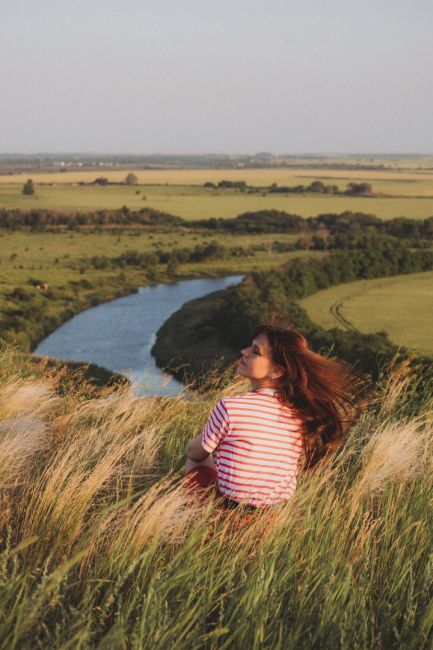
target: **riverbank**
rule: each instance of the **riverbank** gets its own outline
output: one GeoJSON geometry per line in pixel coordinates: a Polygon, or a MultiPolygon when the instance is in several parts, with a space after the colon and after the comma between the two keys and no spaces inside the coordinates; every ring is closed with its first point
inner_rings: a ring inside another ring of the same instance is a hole
{"type": "MultiPolygon", "coordinates": [[[[218,266],[190,265],[186,268],[180,267],[177,274],[168,274],[164,264],[155,269],[151,277],[141,269],[128,269],[118,272],[111,270],[102,271],[94,270],[81,274],[79,270],[66,272],[59,270],[53,277],[52,272],[57,270],[54,266],[44,270],[39,270],[38,277],[49,282],[36,281],[31,277],[18,284],[4,284],[0,293],[0,313],[2,338],[7,345],[17,345],[22,350],[29,353],[29,364],[33,363],[32,354],[49,335],[76,316],[94,307],[137,293],[140,287],[155,287],[159,284],[172,285],[180,281],[204,278],[215,278],[238,275],[230,268],[226,268],[223,263],[218,266]]],[[[119,374],[104,368],[99,364],[81,364],[83,376],[96,384],[117,382],[119,374]]],[[[69,367],[72,373],[77,369],[76,363],[52,359],[47,363],[58,366],[69,367]]],[[[27,240],[32,240],[35,235],[27,234],[27,240]]],[[[14,280],[13,274],[8,274],[8,280],[14,280]]],[[[23,277],[23,272],[18,270],[17,275],[23,277]]],[[[52,239],[57,239],[58,235],[51,234],[52,239]]],[[[250,262],[246,260],[247,269],[250,262]]]]}
{"type": "MultiPolygon", "coordinates": [[[[150,286],[160,283],[170,283],[189,278],[218,277],[270,268],[298,255],[320,254],[313,251],[273,251],[274,234],[236,236],[236,244],[242,247],[242,255],[223,259],[210,255],[199,263],[178,261],[170,264],[154,262],[153,250],[172,250],[172,255],[181,254],[187,245],[189,251],[199,244],[203,250],[214,242],[233,242],[233,236],[216,234],[212,232],[194,233],[161,231],[157,228],[144,232],[130,228],[120,232],[41,232],[0,230],[0,330],[2,340],[31,352],[38,343],[60,325],[87,308],[130,294],[142,286],[150,286]],[[249,244],[260,241],[264,251],[250,250],[249,244]]],[[[289,245],[293,235],[281,235],[289,245]]]]}
{"type": "Polygon", "coordinates": [[[161,283],[153,286],[141,287],[138,292],[111,302],[102,304],[85,311],[58,329],[36,348],[36,353],[57,357],[61,356],[71,359],[84,359],[118,372],[125,372],[140,394],[176,394],[182,390],[183,385],[169,380],[169,376],[158,368],[151,353],[151,348],[157,332],[167,319],[186,302],[206,295],[241,280],[243,276],[235,275],[221,278],[204,278],[184,280],[171,284],[161,283]]]}
{"type": "Polygon", "coordinates": [[[44,356],[33,354],[27,354],[29,365],[39,368],[40,372],[56,373],[59,375],[62,373],[80,377],[83,382],[92,384],[96,387],[105,387],[129,385],[131,382],[125,375],[108,369],[99,365],[89,362],[79,362],[44,356]]]}
{"type": "MultiPolygon", "coordinates": [[[[368,317],[364,317],[364,332],[359,331],[352,325],[338,328],[326,329],[309,318],[299,301],[308,296],[319,296],[326,291],[326,287],[340,287],[343,296],[349,290],[357,292],[366,280],[354,282],[358,276],[381,278],[383,282],[398,278],[401,284],[424,275],[430,278],[433,259],[431,252],[414,252],[389,249],[377,252],[374,264],[371,251],[363,252],[338,253],[323,260],[295,260],[281,269],[253,275],[240,285],[186,304],[167,321],[158,333],[153,352],[159,364],[167,365],[172,373],[181,379],[204,374],[213,366],[227,367],[238,357],[240,349],[247,344],[249,333],[260,323],[271,322],[281,327],[294,326],[304,334],[316,352],[334,355],[354,365],[357,369],[375,379],[380,376],[381,368],[395,358],[404,358],[419,374],[419,390],[427,399],[431,392],[430,384],[433,370],[432,355],[424,355],[399,345],[400,341],[390,340],[384,327],[368,329],[368,317]],[[411,275],[409,271],[418,271],[411,275]]],[[[416,299],[423,306],[427,291],[411,296],[413,319],[419,311],[416,307],[416,299]]],[[[380,310],[374,302],[363,306],[366,312],[374,306],[377,317],[389,315],[385,309],[380,310]]],[[[431,334],[430,323],[432,318],[424,318],[425,332],[431,334]]]]}
{"type": "MultiPolygon", "coordinates": [[[[293,233],[293,220],[307,229],[316,225],[287,214],[261,212],[222,222],[239,230],[234,233],[225,230],[219,222],[207,222],[196,229],[174,226],[155,226],[137,229],[127,223],[123,229],[78,230],[56,229],[49,231],[14,230],[13,215],[7,229],[0,231],[0,329],[3,340],[31,352],[41,340],[75,315],[89,308],[135,292],[139,286],[153,286],[158,283],[172,283],[186,278],[215,277],[266,271],[278,267],[298,257],[320,258],[332,253],[326,246],[354,247],[353,256],[357,247],[380,251],[384,243],[393,248],[400,247],[401,242],[424,249],[429,246],[428,223],[423,223],[421,229],[412,227],[415,222],[392,225],[394,235],[382,235],[383,223],[367,215],[324,215],[317,236],[309,239],[293,233]],[[374,224],[376,234],[371,238],[370,223],[374,224]],[[405,241],[407,226],[412,239],[405,241]],[[288,228],[289,232],[279,232],[288,228]]],[[[132,219],[139,216],[121,211],[110,217],[132,219]]],[[[162,359],[161,346],[157,345],[156,349],[160,365],[171,360],[165,355],[162,359]]],[[[105,214],[80,215],[104,222],[105,214]]],[[[38,213],[34,218],[49,219],[50,215],[38,213]]],[[[225,345],[224,338],[217,345],[225,345]]]]}
{"type": "Polygon", "coordinates": [[[152,353],[158,366],[164,369],[180,381],[185,383],[196,382],[207,376],[210,370],[225,367],[239,356],[230,345],[221,340],[209,316],[222,307],[225,294],[231,289],[225,289],[188,302],[168,318],[157,333],[155,342],[152,348],[152,353]]]}

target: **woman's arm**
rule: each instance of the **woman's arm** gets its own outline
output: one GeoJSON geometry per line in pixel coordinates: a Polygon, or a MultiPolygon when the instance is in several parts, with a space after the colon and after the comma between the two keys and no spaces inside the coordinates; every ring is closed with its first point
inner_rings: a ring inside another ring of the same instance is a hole
{"type": "Polygon", "coordinates": [[[206,460],[215,450],[219,444],[224,438],[228,430],[229,423],[228,416],[223,400],[220,400],[211,411],[208,421],[201,434],[190,441],[187,446],[186,451],[187,459],[196,463],[200,463],[206,460]]]}
{"type": "Polygon", "coordinates": [[[190,441],[187,446],[186,451],[186,457],[195,462],[200,462],[206,459],[210,454],[210,453],[205,450],[202,446],[201,441],[201,436],[199,435],[190,441]]]}

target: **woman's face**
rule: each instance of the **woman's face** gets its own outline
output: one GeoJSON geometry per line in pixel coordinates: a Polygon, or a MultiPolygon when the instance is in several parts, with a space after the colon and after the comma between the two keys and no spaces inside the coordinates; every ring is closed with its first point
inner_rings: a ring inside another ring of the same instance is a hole
{"type": "Polygon", "coordinates": [[[238,364],[237,373],[248,378],[258,385],[272,385],[272,382],[280,376],[281,372],[272,359],[272,352],[267,335],[264,332],[254,338],[250,346],[241,350],[242,357],[238,364]]]}

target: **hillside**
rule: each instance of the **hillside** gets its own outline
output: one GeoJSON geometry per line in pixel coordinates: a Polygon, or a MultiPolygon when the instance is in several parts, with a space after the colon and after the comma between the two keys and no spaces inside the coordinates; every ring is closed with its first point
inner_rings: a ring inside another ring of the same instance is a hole
{"type": "Polygon", "coordinates": [[[190,498],[179,481],[185,442],[200,431],[214,402],[223,394],[246,390],[242,383],[219,385],[203,399],[167,398],[134,398],[128,389],[87,390],[85,385],[71,383],[61,392],[55,375],[47,378],[22,364],[17,375],[17,357],[3,352],[0,367],[0,440],[1,568],[0,632],[4,648],[162,648],[270,648],[281,649],[346,647],[362,650],[372,647],[430,648],[433,635],[431,589],[431,472],[433,441],[431,410],[413,400],[412,379],[402,367],[383,380],[380,397],[361,418],[341,452],[318,471],[301,474],[296,495],[271,518],[258,514],[246,524],[241,513],[221,514],[212,502],[202,506],[190,498]]]}

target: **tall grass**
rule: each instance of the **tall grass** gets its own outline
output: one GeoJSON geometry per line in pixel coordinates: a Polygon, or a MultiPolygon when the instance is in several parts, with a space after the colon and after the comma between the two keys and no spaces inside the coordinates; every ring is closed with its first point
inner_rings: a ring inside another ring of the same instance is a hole
{"type": "Polygon", "coordinates": [[[362,416],[341,452],[326,466],[301,475],[295,496],[270,516],[264,512],[246,519],[243,513],[221,514],[211,497],[204,504],[189,495],[179,478],[185,442],[200,430],[214,401],[225,391],[239,391],[240,385],[216,389],[204,398],[137,398],[125,387],[96,392],[74,381],[60,391],[56,377],[37,377],[20,369],[4,352],[0,385],[0,486],[2,539],[0,561],[0,642],[2,648],[150,648],[154,649],[235,648],[360,648],[430,648],[433,640],[432,557],[432,414],[426,409],[413,417],[405,416],[401,403],[411,398],[407,373],[384,384],[388,392],[362,416]]]}

